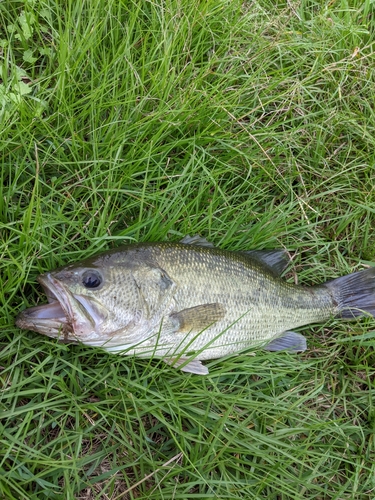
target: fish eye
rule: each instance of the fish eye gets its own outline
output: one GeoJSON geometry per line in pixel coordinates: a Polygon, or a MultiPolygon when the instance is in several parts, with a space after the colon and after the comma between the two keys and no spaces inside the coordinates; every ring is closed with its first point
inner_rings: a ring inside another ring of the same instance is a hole
{"type": "Polygon", "coordinates": [[[88,270],[83,273],[82,278],[82,284],[87,288],[91,289],[98,288],[102,282],[102,277],[98,271],[94,270],[88,270]]]}

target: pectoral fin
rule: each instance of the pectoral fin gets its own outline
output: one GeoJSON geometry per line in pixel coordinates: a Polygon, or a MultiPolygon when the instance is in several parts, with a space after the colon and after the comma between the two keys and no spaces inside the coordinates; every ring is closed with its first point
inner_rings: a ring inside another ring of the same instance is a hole
{"type": "Polygon", "coordinates": [[[177,358],[164,358],[163,361],[168,364],[176,368],[180,368],[184,372],[191,373],[199,375],[207,375],[209,372],[208,368],[204,365],[199,360],[195,359],[188,361],[189,358],[183,357],[177,358]]]}
{"type": "Polygon", "coordinates": [[[306,340],[304,336],[298,333],[291,331],[285,331],[281,336],[276,338],[271,341],[268,345],[264,346],[264,349],[270,351],[275,351],[288,350],[292,352],[299,352],[307,350],[307,344],[306,340]]]}
{"type": "Polygon", "coordinates": [[[191,331],[201,331],[222,319],[225,315],[226,310],[222,304],[218,303],[211,303],[209,304],[204,304],[185,309],[178,312],[172,313],[169,317],[172,323],[175,332],[182,333],[187,333],[191,331]]]}

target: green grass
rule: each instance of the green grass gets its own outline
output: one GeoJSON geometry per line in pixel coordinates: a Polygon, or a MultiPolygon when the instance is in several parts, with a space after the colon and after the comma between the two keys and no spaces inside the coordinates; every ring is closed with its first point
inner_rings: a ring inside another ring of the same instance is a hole
{"type": "Polygon", "coordinates": [[[0,313],[0,498],[9,499],[305,499],[366,500],[375,498],[374,320],[368,319],[352,323],[336,321],[304,329],[311,350],[300,356],[259,351],[209,362],[210,376],[186,375],[158,361],[116,357],[93,348],[65,345],[13,326],[17,311],[45,299],[35,279],[39,273],[109,248],[132,241],[180,240],[185,234],[200,234],[222,248],[237,249],[285,247],[294,255],[294,266],[287,279],[309,285],[345,274],[375,260],[375,5],[372,0],[298,1],[101,0],[81,1],[0,1],[0,266],[1,272],[0,313]]]}

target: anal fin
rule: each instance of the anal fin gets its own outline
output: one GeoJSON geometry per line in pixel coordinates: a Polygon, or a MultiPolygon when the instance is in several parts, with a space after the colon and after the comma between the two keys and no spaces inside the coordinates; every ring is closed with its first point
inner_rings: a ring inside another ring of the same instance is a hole
{"type": "Polygon", "coordinates": [[[272,340],[270,343],[263,347],[266,350],[271,351],[275,351],[288,350],[292,352],[301,352],[307,350],[307,345],[306,338],[302,335],[298,333],[291,331],[285,331],[282,335],[272,340]]]}

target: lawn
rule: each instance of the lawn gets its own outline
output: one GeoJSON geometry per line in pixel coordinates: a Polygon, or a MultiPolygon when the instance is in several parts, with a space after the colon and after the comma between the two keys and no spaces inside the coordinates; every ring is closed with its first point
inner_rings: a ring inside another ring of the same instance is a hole
{"type": "Polygon", "coordinates": [[[8,500],[179,499],[370,500],[375,498],[375,323],[371,317],[349,323],[337,319],[302,329],[310,349],[301,355],[254,350],[206,363],[211,371],[206,377],[183,373],[159,361],[117,356],[82,345],[68,345],[15,327],[14,318],[20,310],[46,300],[36,280],[37,274],[117,246],[138,241],[178,241],[186,235],[201,235],[220,247],[232,250],[286,248],[294,261],[285,278],[291,282],[313,285],[375,264],[375,253],[375,2],[371,0],[187,0],[0,1],[0,384],[0,497],[8,500]]]}

